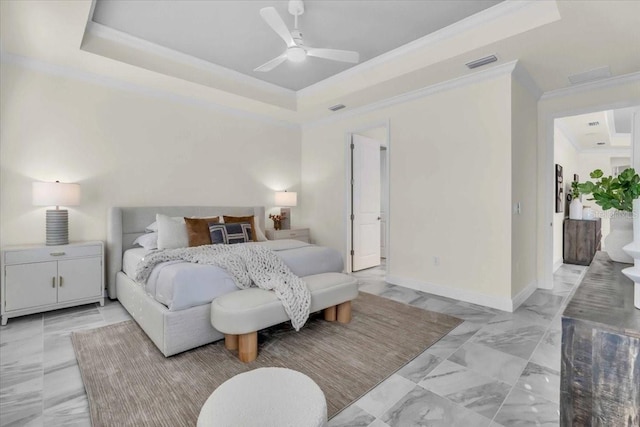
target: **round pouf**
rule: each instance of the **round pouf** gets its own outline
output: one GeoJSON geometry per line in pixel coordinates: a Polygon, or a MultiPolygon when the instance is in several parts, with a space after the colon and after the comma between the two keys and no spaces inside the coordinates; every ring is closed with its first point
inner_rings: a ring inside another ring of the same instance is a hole
{"type": "Polygon", "coordinates": [[[325,426],[327,422],[327,408],[324,394],[317,384],[306,375],[290,369],[270,367],[257,369],[237,375],[226,381],[214,391],[204,404],[199,415],[197,427],[259,427],[316,427],[325,426]]]}

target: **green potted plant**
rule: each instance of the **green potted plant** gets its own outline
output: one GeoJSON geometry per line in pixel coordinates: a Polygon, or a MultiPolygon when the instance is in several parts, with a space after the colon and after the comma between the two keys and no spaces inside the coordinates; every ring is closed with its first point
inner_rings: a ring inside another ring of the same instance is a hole
{"type": "Polygon", "coordinates": [[[612,260],[619,262],[633,263],[633,259],[623,251],[623,247],[633,241],[633,217],[634,201],[640,197],[640,178],[633,168],[628,168],[615,177],[605,176],[602,170],[596,169],[589,176],[596,181],[589,181],[576,185],[581,194],[591,194],[591,199],[604,210],[614,209],[617,211],[610,216],[610,233],[605,239],[605,247],[612,260]]]}

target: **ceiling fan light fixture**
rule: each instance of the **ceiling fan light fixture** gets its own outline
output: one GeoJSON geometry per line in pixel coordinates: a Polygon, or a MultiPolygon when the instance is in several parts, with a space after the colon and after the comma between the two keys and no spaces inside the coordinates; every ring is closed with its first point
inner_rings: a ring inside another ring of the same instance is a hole
{"type": "Polygon", "coordinates": [[[298,46],[294,46],[289,48],[288,47],[286,54],[288,60],[292,62],[298,63],[304,61],[306,58],[306,51],[302,48],[298,46]]]}

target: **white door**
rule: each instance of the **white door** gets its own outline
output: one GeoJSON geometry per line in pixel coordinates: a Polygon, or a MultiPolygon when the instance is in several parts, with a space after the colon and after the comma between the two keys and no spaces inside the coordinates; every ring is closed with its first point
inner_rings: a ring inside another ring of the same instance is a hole
{"type": "Polygon", "coordinates": [[[21,309],[46,305],[55,304],[57,300],[56,278],[57,274],[57,263],[54,261],[37,263],[14,265],[6,266],[5,276],[6,296],[6,311],[18,310],[21,309]]]}
{"type": "Polygon", "coordinates": [[[102,290],[100,289],[102,284],[101,275],[102,274],[101,261],[100,257],[89,258],[58,261],[58,273],[59,277],[58,288],[58,302],[60,303],[98,296],[100,296],[102,290]]]}
{"type": "Polygon", "coordinates": [[[380,245],[381,241],[380,222],[381,191],[380,166],[380,143],[373,139],[354,134],[352,138],[352,248],[352,270],[356,271],[380,265],[380,245]]]}

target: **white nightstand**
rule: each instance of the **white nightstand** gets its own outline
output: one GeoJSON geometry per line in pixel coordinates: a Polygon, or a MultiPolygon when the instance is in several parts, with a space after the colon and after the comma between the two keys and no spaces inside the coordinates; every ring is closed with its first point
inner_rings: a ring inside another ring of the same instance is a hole
{"type": "Polygon", "coordinates": [[[309,228],[299,228],[297,229],[282,230],[268,229],[266,231],[266,236],[269,240],[273,240],[292,239],[299,240],[310,244],[310,232],[309,228]]]}
{"type": "Polygon", "coordinates": [[[3,248],[1,260],[2,264],[2,287],[1,300],[2,325],[6,325],[8,318],[96,302],[104,306],[104,244],[99,241],[90,241],[57,246],[14,246],[3,248]]]}

